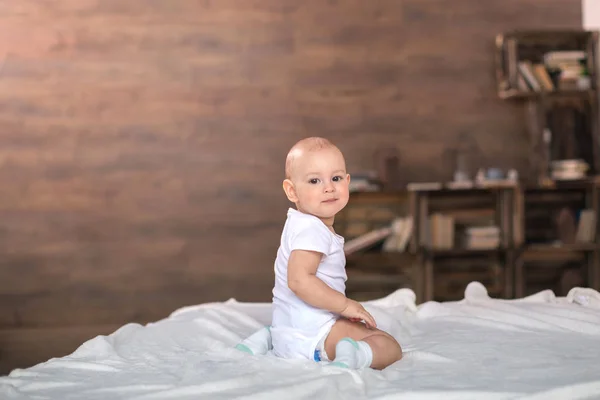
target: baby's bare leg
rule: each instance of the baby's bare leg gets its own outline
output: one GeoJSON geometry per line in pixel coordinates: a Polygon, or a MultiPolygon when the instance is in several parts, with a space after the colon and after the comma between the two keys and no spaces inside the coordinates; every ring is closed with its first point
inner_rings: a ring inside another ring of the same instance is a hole
{"type": "Polygon", "coordinates": [[[383,331],[378,331],[380,332],[364,338],[362,340],[370,345],[373,353],[373,361],[370,368],[372,368],[381,370],[394,363],[402,358],[402,349],[395,339],[383,331]]]}
{"type": "Polygon", "coordinates": [[[390,335],[383,331],[376,329],[368,329],[365,324],[358,322],[352,322],[346,319],[340,319],[334,325],[325,341],[325,350],[328,356],[332,361],[335,357],[335,350],[336,346],[341,339],[348,336],[356,341],[364,341],[370,346],[373,354],[373,360],[371,364],[371,368],[378,369],[383,369],[402,358],[402,349],[396,340],[390,335]]]}

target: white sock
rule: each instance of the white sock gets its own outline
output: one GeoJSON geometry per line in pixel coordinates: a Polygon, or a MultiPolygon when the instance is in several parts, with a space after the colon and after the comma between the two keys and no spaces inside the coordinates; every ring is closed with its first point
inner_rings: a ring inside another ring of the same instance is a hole
{"type": "Polygon", "coordinates": [[[255,355],[266,355],[268,351],[272,349],[272,342],[270,330],[270,326],[265,326],[242,341],[235,346],[236,349],[255,355]]]}
{"type": "Polygon", "coordinates": [[[331,365],[354,369],[360,369],[369,367],[372,364],[373,356],[372,350],[368,343],[361,341],[356,341],[347,337],[340,340],[336,346],[336,355],[335,359],[331,365]]]}

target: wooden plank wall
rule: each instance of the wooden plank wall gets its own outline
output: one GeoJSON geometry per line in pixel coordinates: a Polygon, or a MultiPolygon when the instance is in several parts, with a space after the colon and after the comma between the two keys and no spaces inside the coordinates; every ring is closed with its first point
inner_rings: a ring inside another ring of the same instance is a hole
{"type": "Polygon", "coordinates": [[[448,150],[458,145],[467,146],[481,162],[502,167],[515,166],[527,172],[527,142],[521,109],[497,100],[493,72],[494,34],[514,28],[580,28],[582,3],[578,0],[339,0],[173,0],[165,1],[122,0],[0,1],[0,327],[8,329],[120,324],[160,319],[179,306],[233,298],[268,302],[272,283],[272,265],[287,205],[281,189],[283,162],[287,149],[302,136],[321,135],[336,141],[345,153],[351,171],[373,168],[373,151],[382,146],[398,146],[406,180],[449,178],[448,150]]]}

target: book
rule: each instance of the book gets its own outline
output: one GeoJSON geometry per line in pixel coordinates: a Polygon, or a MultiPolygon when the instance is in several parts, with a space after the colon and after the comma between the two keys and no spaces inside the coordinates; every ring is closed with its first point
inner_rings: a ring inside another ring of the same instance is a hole
{"type": "Polygon", "coordinates": [[[587,243],[595,241],[596,229],[596,212],[592,209],[586,209],[581,211],[579,221],[578,227],[576,235],[576,242],[581,243],[587,243]]]}
{"type": "Polygon", "coordinates": [[[393,230],[391,226],[375,229],[353,239],[345,242],[344,249],[345,254],[349,255],[368,248],[386,238],[392,234],[393,230]]]}

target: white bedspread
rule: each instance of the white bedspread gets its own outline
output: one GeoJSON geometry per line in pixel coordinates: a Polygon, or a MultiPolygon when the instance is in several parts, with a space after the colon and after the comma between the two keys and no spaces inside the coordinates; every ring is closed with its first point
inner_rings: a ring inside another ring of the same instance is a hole
{"type": "Polygon", "coordinates": [[[380,325],[398,339],[405,351],[405,358],[383,371],[370,370],[354,371],[329,367],[310,361],[284,360],[271,356],[252,356],[233,349],[235,343],[270,321],[270,304],[240,303],[233,300],[184,308],[176,311],[169,318],[147,325],[127,324],[109,336],[99,336],[85,343],[73,354],[26,369],[13,371],[8,377],[0,378],[0,399],[132,399],[143,400],[170,399],[344,399],[514,399],[577,399],[600,398],[600,294],[590,289],[575,288],[564,298],[556,298],[550,290],[522,299],[509,301],[490,299],[482,285],[474,282],[467,287],[464,299],[458,302],[415,304],[413,291],[402,289],[385,298],[365,303],[380,325]]]}

